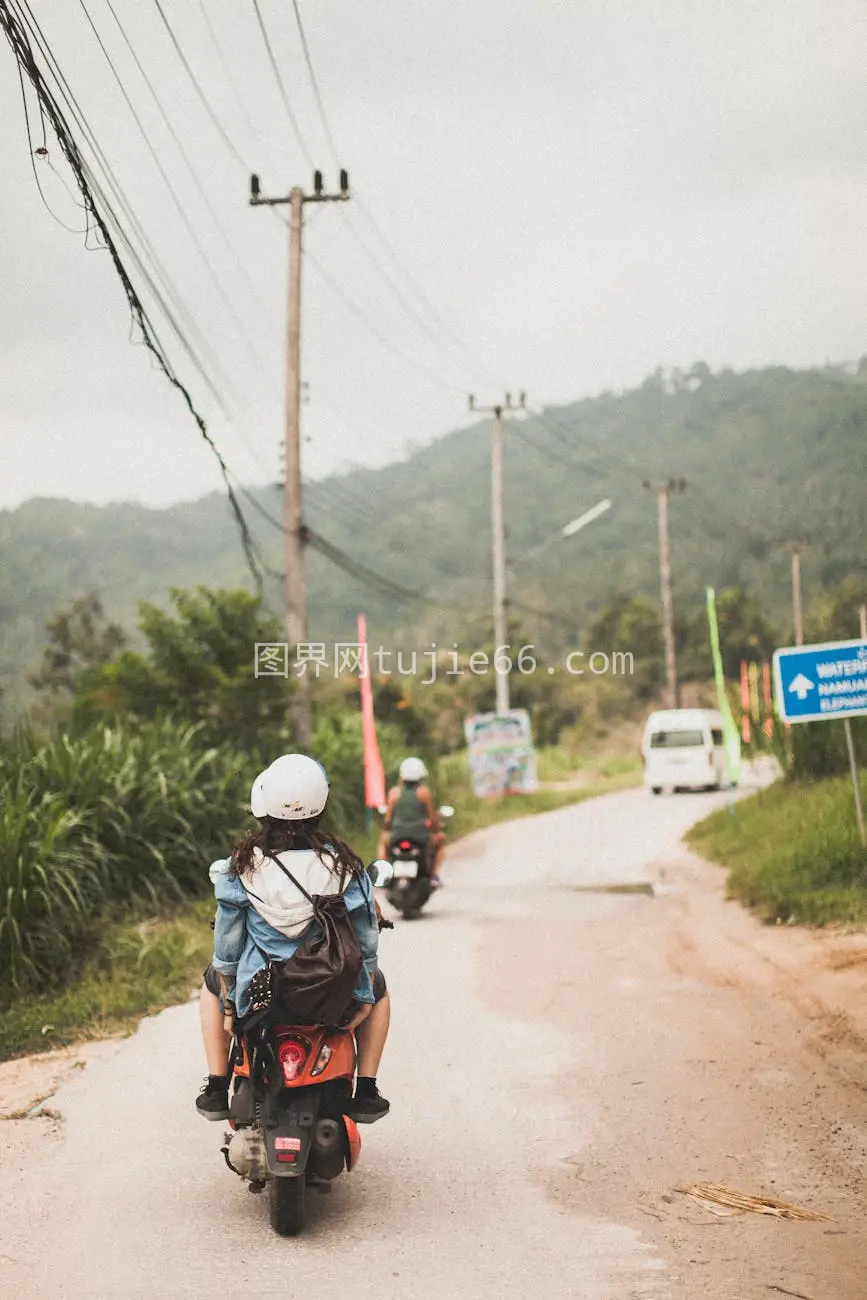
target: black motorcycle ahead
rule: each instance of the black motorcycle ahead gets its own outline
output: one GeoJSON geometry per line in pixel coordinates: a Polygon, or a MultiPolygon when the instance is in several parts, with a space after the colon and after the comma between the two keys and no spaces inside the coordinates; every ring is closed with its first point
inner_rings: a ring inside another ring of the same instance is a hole
{"type": "MultiPolygon", "coordinates": [[[[393,876],[387,887],[386,897],[391,906],[400,911],[404,919],[408,920],[417,916],[428,901],[435,888],[431,880],[432,856],[430,847],[408,837],[400,837],[393,842],[389,856],[393,871],[393,876]]],[[[447,805],[438,810],[441,818],[447,819],[454,815],[454,809],[447,805]]]]}
{"type": "Polygon", "coordinates": [[[428,847],[403,837],[393,845],[390,854],[393,875],[386,892],[387,901],[408,920],[418,915],[430,897],[433,889],[430,877],[430,868],[428,847]]]}

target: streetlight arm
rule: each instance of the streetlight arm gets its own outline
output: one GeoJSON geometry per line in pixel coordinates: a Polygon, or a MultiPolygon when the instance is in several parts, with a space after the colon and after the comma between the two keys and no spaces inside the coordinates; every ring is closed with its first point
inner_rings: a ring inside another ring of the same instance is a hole
{"type": "Polygon", "coordinates": [[[580,516],[566,525],[561,530],[561,536],[566,537],[572,536],[585,526],[601,516],[611,507],[612,503],[609,498],[600,502],[580,516]]]}

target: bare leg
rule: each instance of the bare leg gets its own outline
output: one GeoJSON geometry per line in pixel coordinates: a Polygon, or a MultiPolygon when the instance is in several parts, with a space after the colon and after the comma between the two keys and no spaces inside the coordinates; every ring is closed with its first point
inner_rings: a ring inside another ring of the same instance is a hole
{"type": "Polygon", "coordinates": [[[357,1069],[358,1075],[372,1078],[376,1077],[388,1034],[390,1022],[390,997],[387,991],[380,1001],[373,1005],[370,1015],[356,1029],[356,1038],[358,1054],[357,1069]]]}
{"type": "Polygon", "coordinates": [[[219,999],[203,983],[200,995],[200,1017],[201,1029],[209,1075],[224,1076],[228,1073],[228,1060],[231,1037],[224,1029],[224,1019],[219,999]]]}

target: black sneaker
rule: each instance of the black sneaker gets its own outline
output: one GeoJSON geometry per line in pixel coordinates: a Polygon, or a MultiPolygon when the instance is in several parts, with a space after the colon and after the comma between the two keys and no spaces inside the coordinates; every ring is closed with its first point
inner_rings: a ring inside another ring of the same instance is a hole
{"type": "Polygon", "coordinates": [[[372,1123],[381,1118],[389,1112],[390,1104],[380,1093],[377,1087],[374,1085],[367,1088],[359,1095],[357,1094],[351,1104],[350,1115],[356,1123],[372,1123]]]}
{"type": "Polygon", "coordinates": [[[196,1107],[199,1113],[205,1118],[212,1121],[226,1120],[230,1117],[228,1087],[228,1081],[224,1078],[209,1076],[196,1101],[196,1107]]]}

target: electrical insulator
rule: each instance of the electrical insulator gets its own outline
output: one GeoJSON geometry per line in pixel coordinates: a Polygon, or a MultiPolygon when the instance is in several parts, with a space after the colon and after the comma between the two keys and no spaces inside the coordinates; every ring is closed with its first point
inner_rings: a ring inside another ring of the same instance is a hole
{"type": "Polygon", "coordinates": [[[345,169],[341,169],[339,174],[340,186],[340,192],[343,194],[347,194],[349,190],[349,182],[348,171],[345,169]]]}
{"type": "Polygon", "coordinates": [[[251,174],[250,183],[251,198],[254,200],[258,199],[260,195],[260,183],[259,176],[255,174],[251,174]]]}
{"type": "Polygon", "coordinates": [[[314,172],[314,190],[316,195],[319,196],[323,193],[323,176],[321,171],[318,170],[314,172]]]}

